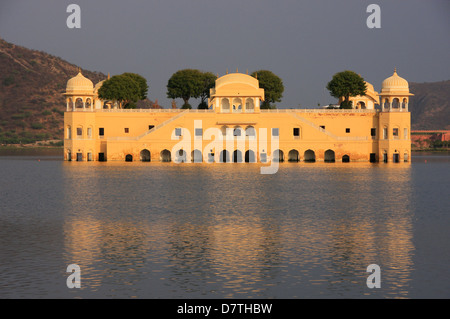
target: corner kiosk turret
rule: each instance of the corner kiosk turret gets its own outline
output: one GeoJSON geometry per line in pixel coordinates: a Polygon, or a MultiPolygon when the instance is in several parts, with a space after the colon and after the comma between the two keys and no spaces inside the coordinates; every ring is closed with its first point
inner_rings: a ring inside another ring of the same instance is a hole
{"type": "Polygon", "coordinates": [[[379,132],[381,132],[378,151],[380,161],[389,162],[410,161],[411,144],[410,133],[411,116],[409,110],[409,98],[414,95],[409,91],[409,85],[407,81],[398,75],[395,67],[393,75],[383,80],[380,95],[381,111],[379,115],[379,132]]]}

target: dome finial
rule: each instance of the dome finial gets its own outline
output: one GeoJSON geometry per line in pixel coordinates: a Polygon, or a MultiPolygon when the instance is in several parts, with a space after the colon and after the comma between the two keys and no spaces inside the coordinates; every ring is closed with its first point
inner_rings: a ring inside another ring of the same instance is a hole
{"type": "Polygon", "coordinates": [[[398,73],[396,71],[396,66],[394,69],[394,74],[398,73]]]}

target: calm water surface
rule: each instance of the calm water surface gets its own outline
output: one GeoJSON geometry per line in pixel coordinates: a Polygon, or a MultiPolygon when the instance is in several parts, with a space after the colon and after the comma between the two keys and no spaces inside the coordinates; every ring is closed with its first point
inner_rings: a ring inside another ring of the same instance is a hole
{"type": "Polygon", "coordinates": [[[413,157],[413,164],[313,163],[282,163],[275,175],[260,175],[260,164],[89,163],[64,162],[57,156],[0,156],[0,298],[450,298],[450,224],[449,203],[450,155],[419,154],[413,157]],[[66,285],[68,264],[78,264],[81,269],[81,289],[69,289],[66,285]],[[381,288],[368,289],[366,267],[377,263],[381,269],[381,288]]]}

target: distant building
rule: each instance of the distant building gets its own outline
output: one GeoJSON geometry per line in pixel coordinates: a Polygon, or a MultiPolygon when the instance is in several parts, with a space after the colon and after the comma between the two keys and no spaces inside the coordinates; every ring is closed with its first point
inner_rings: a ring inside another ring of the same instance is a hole
{"type": "Polygon", "coordinates": [[[232,162],[307,161],[344,162],[409,162],[411,150],[409,99],[411,95],[407,81],[399,77],[395,70],[392,76],[383,81],[381,92],[377,93],[368,82],[367,95],[351,98],[356,109],[278,109],[272,110],[260,109],[260,104],[264,99],[264,92],[256,78],[237,72],[218,77],[208,100],[209,109],[203,110],[176,109],[119,109],[113,102],[100,100],[97,93],[103,81],[95,85],[80,73],[68,81],[65,95],[67,107],[64,117],[64,159],[70,161],[141,161],[232,162]],[[380,97],[382,103],[380,108],[374,108],[380,97]]]}

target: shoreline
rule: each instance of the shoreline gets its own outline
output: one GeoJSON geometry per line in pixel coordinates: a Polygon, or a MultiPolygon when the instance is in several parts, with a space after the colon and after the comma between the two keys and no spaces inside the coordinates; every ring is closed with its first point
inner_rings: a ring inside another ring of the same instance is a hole
{"type": "Polygon", "coordinates": [[[411,149],[411,152],[430,152],[441,153],[450,152],[450,149],[444,148],[446,149],[436,149],[433,148],[429,149],[411,149]]]}
{"type": "Polygon", "coordinates": [[[63,146],[18,146],[20,147],[12,146],[0,146],[0,156],[59,156],[63,157],[63,146]]]}
{"type": "MultiPolygon", "coordinates": [[[[57,146],[43,145],[23,146],[12,145],[6,146],[2,145],[0,148],[0,156],[63,156],[63,152],[64,150],[63,146],[57,146]]],[[[417,155],[424,155],[428,153],[443,155],[450,155],[450,149],[412,149],[411,152],[414,157],[414,153],[417,155]]]]}

